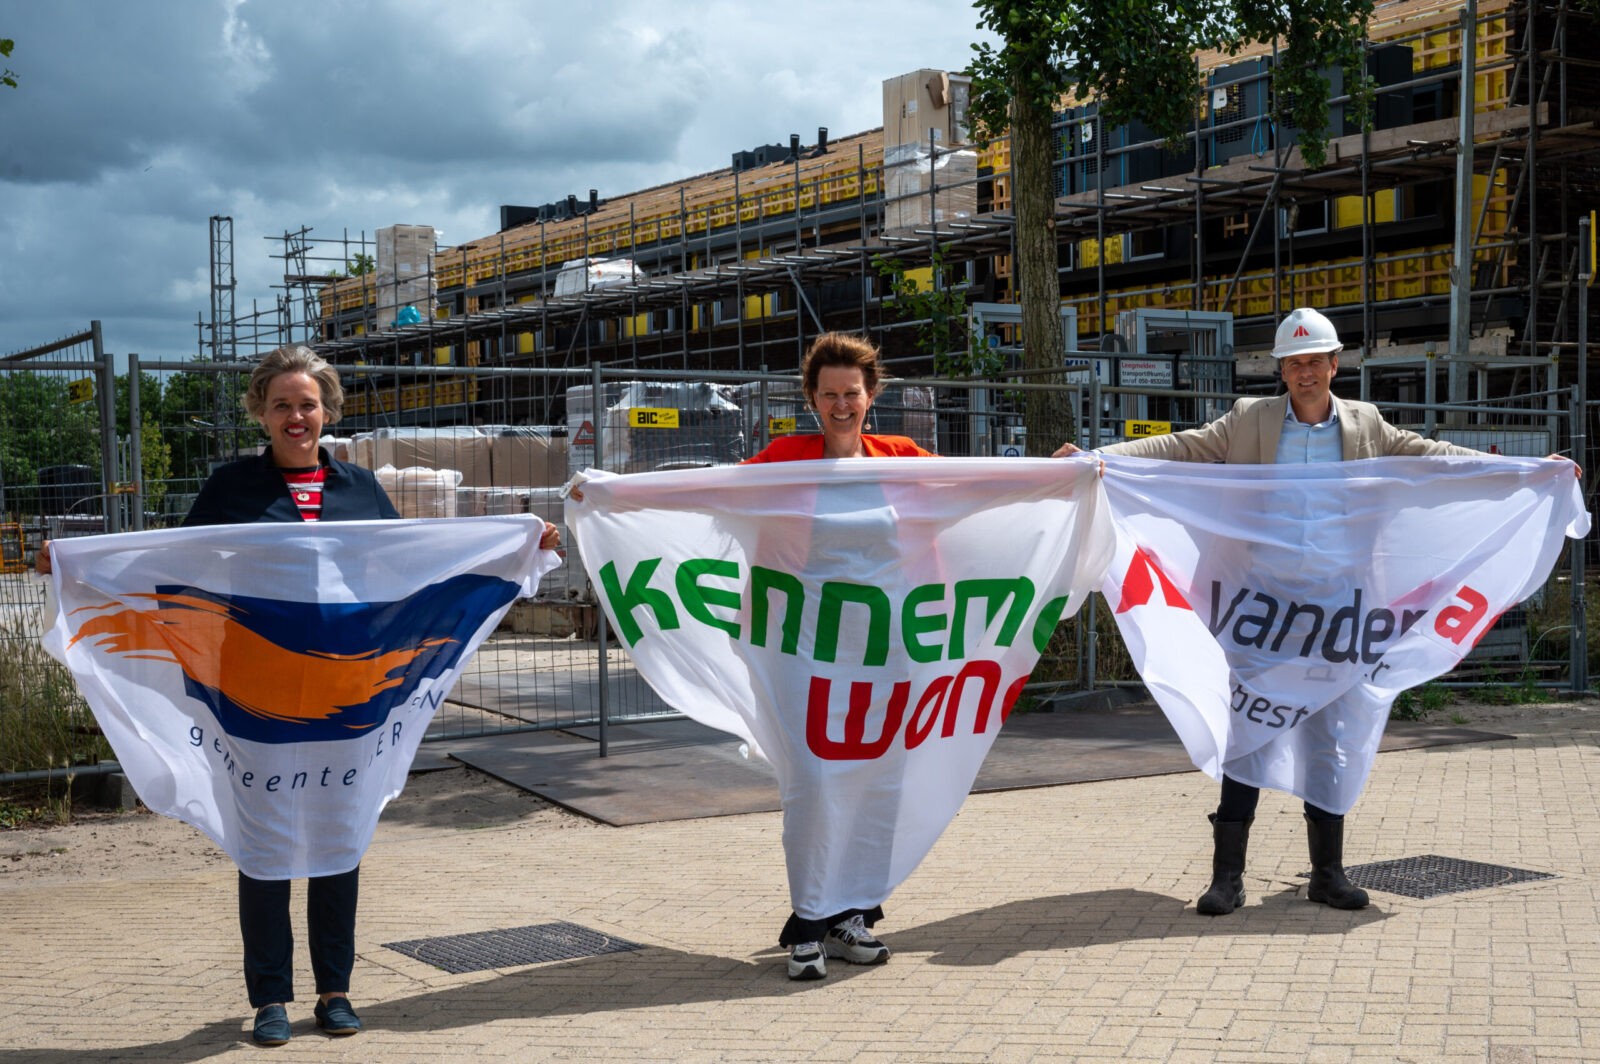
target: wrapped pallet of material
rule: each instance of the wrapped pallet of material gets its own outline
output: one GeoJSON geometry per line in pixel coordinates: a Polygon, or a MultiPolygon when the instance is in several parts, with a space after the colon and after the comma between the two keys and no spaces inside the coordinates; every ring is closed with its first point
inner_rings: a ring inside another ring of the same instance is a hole
{"type": "Polygon", "coordinates": [[[977,155],[974,151],[936,149],[931,156],[926,146],[907,144],[886,151],[884,160],[885,202],[885,234],[909,235],[916,230],[972,220],[977,210],[977,155]]]}
{"type": "Polygon", "coordinates": [[[376,466],[391,465],[397,468],[413,466],[459,471],[463,487],[493,487],[489,439],[473,426],[455,426],[441,428],[380,428],[373,433],[373,461],[376,466]]]}
{"type": "Polygon", "coordinates": [[[369,432],[361,432],[350,438],[349,449],[350,461],[354,464],[370,470],[378,467],[379,463],[375,462],[375,447],[373,433],[369,432]]]}
{"type": "Polygon", "coordinates": [[[432,318],[437,284],[433,275],[436,233],[432,226],[420,225],[395,225],[378,229],[376,235],[377,250],[373,280],[375,288],[377,327],[382,330],[393,327],[398,309],[408,306],[415,307],[423,319],[432,318]]]}
{"type": "Polygon", "coordinates": [[[522,488],[491,488],[489,489],[475,489],[481,502],[481,513],[486,516],[496,516],[528,513],[530,489],[522,488]]]}
{"type": "MultiPolygon", "coordinates": [[[[566,389],[565,400],[568,434],[568,475],[596,465],[595,442],[596,415],[590,385],[576,385],[566,389]]],[[[602,384],[602,409],[609,407],[620,400],[628,386],[623,382],[609,381],[602,384]]]]}
{"type": "Polygon", "coordinates": [[[536,488],[562,485],[568,477],[568,435],[566,426],[492,426],[482,430],[488,440],[492,483],[497,488],[536,488]]]}
{"type": "MultiPolygon", "coordinates": [[[[748,455],[743,413],[720,386],[704,382],[622,382],[614,400],[608,386],[609,404],[600,416],[604,451],[599,465],[614,472],[641,472],[736,463],[748,455]]],[[[568,462],[576,471],[594,463],[594,420],[588,409],[588,386],[568,388],[567,409],[572,442],[568,462]]]]}
{"type": "Polygon", "coordinates": [[[458,516],[458,502],[455,490],[460,486],[461,476],[460,471],[445,469],[441,470],[415,466],[400,469],[386,464],[373,472],[403,518],[452,518],[458,516]]]}
{"type": "Polygon", "coordinates": [[[549,522],[561,525],[564,518],[564,501],[560,487],[530,488],[527,493],[527,512],[549,522]]]}
{"type": "Polygon", "coordinates": [[[319,447],[327,451],[333,460],[351,462],[350,453],[350,438],[331,436],[322,436],[319,440],[319,447]]]}
{"type": "Polygon", "coordinates": [[[934,393],[929,387],[898,384],[891,381],[884,385],[869,411],[867,431],[883,435],[900,435],[908,437],[930,452],[938,453],[934,393]]]}

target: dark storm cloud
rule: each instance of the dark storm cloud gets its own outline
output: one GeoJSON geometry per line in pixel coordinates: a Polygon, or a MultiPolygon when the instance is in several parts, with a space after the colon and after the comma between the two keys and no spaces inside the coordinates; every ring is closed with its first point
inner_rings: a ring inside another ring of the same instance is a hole
{"type": "MultiPolygon", "coordinates": [[[[7,65],[19,75],[19,87],[0,95],[0,354],[36,345],[103,320],[109,348],[168,359],[196,352],[195,317],[209,308],[208,217],[232,217],[237,311],[273,305],[284,270],[281,236],[307,225],[319,239],[359,238],[395,222],[433,224],[451,244],[493,234],[500,203],[538,204],[596,188],[604,198],[727,165],[730,152],[828,125],[836,137],[881,124],[881,80],[920,66],[960,67],[976,23],[964,0],[866,6],[846,0],[779,6],[716,0],[684,5],[628,0],[583,5],[487,0],[466,4],[409,0],[159,0],[53,0],[9,5],[0,14],[0,34],[17,42],[7,65]]],[[[326,247],[336,266],[346,249],[326,247]]]]}

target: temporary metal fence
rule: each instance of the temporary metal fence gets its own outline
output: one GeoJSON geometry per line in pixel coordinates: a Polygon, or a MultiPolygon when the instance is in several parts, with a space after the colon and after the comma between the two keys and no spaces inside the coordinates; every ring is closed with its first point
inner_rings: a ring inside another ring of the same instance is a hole
{"type": "MultiPolygon", "coordinates": [[[[566,561],[543,581],[537,598],[517,602],[478,654],[430,728],[429,738],[456,738],[545,729],[598,728],[604,753],[608,725],[674,715],[636,674],[625,650],[614,642],[563,519],[562,486],[574,472],[591,467],[626,473],[735,463],[753,454],[776,435],[816,430],[793,373],[641,370],[635,367],[533,368],[423,366],[342,368],[347,394],[344,420],[328,429],[335,455],[375,470],[404,516],[448,518],[527,512],[562,526],[566,561]]],[[[97,495],[126,502],[106,509],[92,530],[160,527],[180,522],[203,478],[217,463],[254,452],[266,440],[236,406],[250,363],[145,362],[129,358],[131,423],[154,417],[158,433],[133,433],[111,468],[150,469],[143,440],[161,449],[171,475],[134,478],[124,498],[113,477],[97,495]],[[173,402],[175,387],[190,396],[173,402]]],[[[929,450],[954,457],[1022,453],[1022,398],[1029,390],[1063,389],[1077,412],[1084,446],[1107,442],[1130,426],[1101,417],[1108,396],[1135,395],[1200,421],[1207,410],[1238,398],[1234,393],[1100,387],[1093,374],[1078,373],[1066,385],[1041,383],[1025,375],[1004,381],[894,380],[873,406],[871,430],[911,436],[929,450]]],[[[1106,640],[1110,615],[1098,603],[1062,626],[1036,676],[1038,691],[1138,682],[1116,642],[1106,640]]],[[[1508,676],[1587,687],[1586,636],[1581,587],[1582,551],[1574,550],[1572,582],[1552,579],[1550,591],[1568,590],[1573,612],[1568,631],[1490,639],[1507,653],[1492,666],[1508,676]],[[1568,659],[1551,653],[1565,641],[1568,659]]],[[[1502,403],[1428,409],[1510,433],[1512,424],[1571,425],[1576,407],[1502,403]]],[[[43,514],[24,518],[37,537],[73,528],[47,529],[43,514]]],[[[1397,422],[1406,420],[1419,405],[1388,404],[1397,422]]]]}
{"type": "Polygon", "coordinates": [[[34,555],[43,540],[127,529],[130,498],[125,451],[116,434],[115,377],[111,357],[105,352],[98,321],[84,331],[49,344],[0,356],[0,781],[17,772],[42,771],[100,758],[106,748],[94,732],[92,718],[63,668],[46,656],[40,643],[45,607],[46,581],[31,570],[34,555]]]}

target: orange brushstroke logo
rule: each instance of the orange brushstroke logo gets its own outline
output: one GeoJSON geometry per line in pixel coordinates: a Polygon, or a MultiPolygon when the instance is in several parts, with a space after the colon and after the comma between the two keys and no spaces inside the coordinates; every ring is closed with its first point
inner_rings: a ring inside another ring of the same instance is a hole
{"type": "MultiPolygon", "coordinates": [[[[219,693],[241,709],[267,719],[287,721],[329,720],[348,707],[363,705],[404,683],[404,670],[417,658],[450,640],[432,638],[413,648],[358,654],[301,653],[283,648],[236,620],[231,606],[186,595],[129,595],[158,604],[157,610],[123,608],[100,614],[80,624],[72,643],[91,638],[100,649],[126,656],[176,662],[192,682],[219,693]]],[[[96,609],[88,606],[74,613],[96,609]]]]}

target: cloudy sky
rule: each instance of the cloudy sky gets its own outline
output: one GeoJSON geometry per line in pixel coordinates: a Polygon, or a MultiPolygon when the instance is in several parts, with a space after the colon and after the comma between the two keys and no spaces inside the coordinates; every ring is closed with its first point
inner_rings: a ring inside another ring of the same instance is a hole
{"type": "Polygon", "coordinates": [[[963,68],[979,35],[970,0],[797,0],[791,3],[493,0],[28,0],[0,6],[0,38],[13,38],[17,87],[0,93],[0,355],[45,343],[101,322],[109,351],[181,360],[197,352],[196,317],[209,317],[209,217],[233,218],[237,312],[275,306],[283,233],[309,226],[315,238],[338,238],[396,223],[433,224],[448,245],[495,233],[500,204],[540,204],[596,188],[603,199],[727,165],[731,152],[800,135],[811,144],[820,125],[837,137],[880,126],[882,80],[923,67],[963,68]]]}

